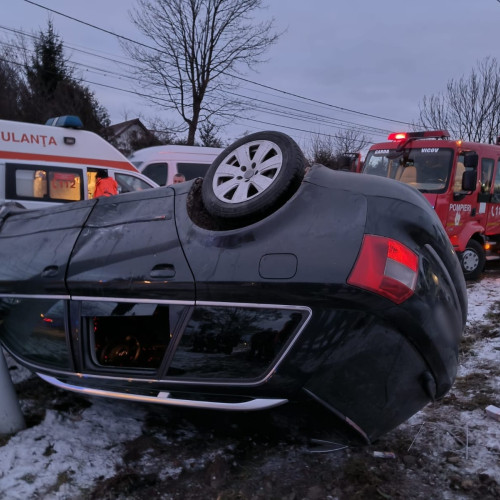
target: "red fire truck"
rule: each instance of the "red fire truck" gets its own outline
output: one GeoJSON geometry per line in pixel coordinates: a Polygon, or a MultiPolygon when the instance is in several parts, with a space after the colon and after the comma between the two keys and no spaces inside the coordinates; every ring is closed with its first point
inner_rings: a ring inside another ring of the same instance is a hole
{"type": "Polygon", "coordinates": [[[496,145],[450,140],[447,130],[389,134],[387,142],[375,144],[369,150],[362,169],[363,173],[387,177],[403,182],[416,188],[424,195],[434,208],[442,222],[451,241],[460,259],[463,271],[466,279],[477,279],[483,270],[487,256],[500,256],[500,137],[496,145]]]}

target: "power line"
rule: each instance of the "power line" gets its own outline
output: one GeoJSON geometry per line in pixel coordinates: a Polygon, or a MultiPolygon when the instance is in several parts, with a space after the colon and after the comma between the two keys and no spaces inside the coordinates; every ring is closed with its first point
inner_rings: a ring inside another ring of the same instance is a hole
{"type": "MultiPolygon", "coordinates": [[[[344,130],[352,128],[362,132],[378,135],[385,135],[391,131],[344,120],[338,119],[321,114],[299,109],[241,94],[232,92],[225,92],[240,98],[251,101],[253,108],[267,113],[286,118],[297,119],[311,123],[316,123],[319,121],[324,125],[344,130]],[[286,111],[282,111],[256,104],[257,102],[278,108],[282,108],[286,111]]],[[[105,69],[77,62],[73,62],[72,64],[80,67],[87,68],[92,72],[106,76],[113,75],[121,79],[126,79],[135,81],[135,78],[129,75],[115,72],[109,69],[105,69]]],[[[154,99],[158,101],[169,102],[168,99],[162,98],[157,95],[153,96],[145,93],[123,89],[118,87],[90,81],[83,79],[84,82],[132,94],[149,99],[154,99]]],[[[13,47],[13,45],[0,41],[0,45],[9,47],[13,47]]],[[[102,57],[91,52],[83,51],[85,53],[97,57],[102,57]]],[[[25,35],[25,33],[17,30],[14,31],[25,35]]],[[[80,49],[75,50],[80,51],[80,49]]]]}
{"type": "MultiPolygon", "coordinates": [[[[230,77],[239,80],[286,95],[288,95],[318,104],[330,107],[342,111],[377,119],[405,125],[413,125],[410,123],[406,122],[358,111],[317,100],[279,89],[232,74],[226,73],[225,74],[230,77]]],[[[26,2],[33,5],[58,15],[92,28],[103,32],[115,37],[157,52],[164,52],[157,48],[118,34],[114,32],[84,21],[51,8],[42,5],[30,0],[23,0],[26,2]]]]}

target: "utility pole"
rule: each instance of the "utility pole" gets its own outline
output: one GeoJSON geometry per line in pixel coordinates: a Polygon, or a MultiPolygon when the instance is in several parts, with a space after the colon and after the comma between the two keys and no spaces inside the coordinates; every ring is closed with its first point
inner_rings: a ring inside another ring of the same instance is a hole
{"type": "Polygon", "coordinates": [[[21,411],[18,398],[11,378],[9,372],[2,348],[0,346],[0,399],[1,403],[0,408],[0,435],[12,434],[26,428],[24,417],[21,411]]]}

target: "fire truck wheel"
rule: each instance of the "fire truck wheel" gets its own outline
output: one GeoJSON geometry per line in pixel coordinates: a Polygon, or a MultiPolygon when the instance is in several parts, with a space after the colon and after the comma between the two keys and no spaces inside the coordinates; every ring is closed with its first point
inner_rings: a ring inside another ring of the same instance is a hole
{"type": "Polygon", "coordinates": [[[468,243],[466,248],[461,257],[461,264],[465,279],[468,280],[474,280],[479,278],[484,268],[486,258],[484,250],[481,244],[475,240],[471,239],[468,243]]]}
{"type": "Polygon", "coordinates": [[[294,140],[285,134],[270,131],[255,133],[242,138],[228,147],[215,159],[204,178],[202,188],[202,198],[206,209],[211,216],[221,219],[245,222],[251,222],[270,214],[274,210],[282,206],[298,188],[303,177],[306,165],[306,161],[301,150],[294,140]]]}

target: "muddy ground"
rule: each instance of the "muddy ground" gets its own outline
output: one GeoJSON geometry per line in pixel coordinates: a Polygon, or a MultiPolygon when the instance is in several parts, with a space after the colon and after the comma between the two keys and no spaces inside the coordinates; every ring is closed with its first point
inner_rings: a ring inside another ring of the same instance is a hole
{"type": "MultiPolygon", "coordinates": [[[[489,405],[500,406],[500,302],[494,302],[484,322],[469,325],[460,348],[461,371],[450,393],[441,401],[428,406],[401,426],[370,445],[366,445],[320,407],[289,405],[263,413],[245,415],[169,409],[144,406],[140,435],[129,436],[125,425],[117,442],[109,445],[116,450],[115,475],[98,477],[83,487],[75,487],[74,470],[69,469],[53,478],[52,484],[33,493],[33,498],[110,499],[273,499],[299,500],[304,499],[496,499],[500,498],[500,423],[486,415],[485,408],[489,405]],[[485,344],[498,353],[484,357],[485,344]]],[[[53,411],[62,419],[75,422],[85,417],[86,410],[95,404],[95,400],[59,390],[32,376],[16,385],[28,427],[35,428],[46,418],[46,412],[53,411]]],[[[109,425],[120,426],[120,419],[130,403],[118,401],[114,407],[116,420],[109,425]]],[[[57,459],[57,446],[51,444],[43,451],[48,461],[57,459]]],[[[9,442],[9,437],[0,438],[0,461],[3,447],[9,442]]],[[[34,482],[37,472],[33,469],[33,478],[26,474],[21,479],[34,482]]],[[[88,435],[89,440],[99,440],[97,433],[88,435]]],[[[18,368],[11,362],[11,371],[18,368]]]]}

